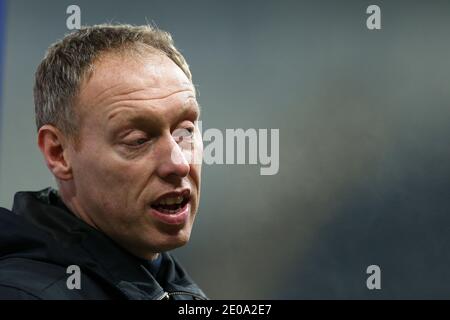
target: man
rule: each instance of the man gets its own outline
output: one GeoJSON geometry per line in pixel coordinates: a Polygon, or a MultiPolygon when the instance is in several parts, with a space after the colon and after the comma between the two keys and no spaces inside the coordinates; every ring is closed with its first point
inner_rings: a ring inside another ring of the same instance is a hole
{"type": "Polygon", "coordinates": [[[174,46],[170,34],[148,26],[137,27],[126,25],[99,25],[78,30],[51,46],[37,70],[34,91],[38,144],[49,169],[56,179],[58,190],[49,188],[36,192],[19,192],[15,196],[12,212],[5,209],[0,210],[0,298],[7,299],[206,299],[205,295],[167,251],[182,246],[188,242],[199,203],[200,190],[202,142],[197,124],[199,109],[190,71],[185,59],[174,46]]]}

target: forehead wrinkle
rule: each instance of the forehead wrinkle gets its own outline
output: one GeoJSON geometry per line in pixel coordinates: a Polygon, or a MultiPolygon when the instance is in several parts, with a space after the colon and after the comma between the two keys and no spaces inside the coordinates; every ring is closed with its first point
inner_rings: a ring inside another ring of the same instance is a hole
{"type": "MultiPolygon", "coordinates": [[[[122,102],[126,103],[132,101],[142,101],[146,100],[149,101],[156,100],[160,100],[168,98],[171,96],[179,93],[192,91],[191,88],[183,88],[172,91],[168,93],[162,93],[159,95],[155,95],[148,93],[146,95],[145,91],[154,89],[158,90],[161,88],[155,87],[146,87],[144,88],[140,88],[130,89],[124,92],[119,93],[114,95],[110,97],[112,101],[111,100],[111,105],[118,102],[122,102]]],[[[169,90],[171,88],[163,88],[169,90]]],[[[192,97],[195,98],[194,94],[192,97]]],[[[107,100],[106,98],[102,100],[107,100]]]]}
{"type": "Polygon", "coordinates": [[[106,103],[111,106],[118,102],[124,102],[146,100],[150,100],[146,97],[141,97],[138,95],[137,97],[133,97],[133,93],[135,95],[138,93],[146,90],[146,88],[133,88],[135,89],[130,89],[120,93],[118,93],[104,99],[108,102],[106,103]]]}
{"type": "MultiPolygon", "coordinates": [[[[183,88],[169,93],[170,94],[165,94],[161,96],[157,96],[147,97],[143,94],[141,97],[137,97],[126,99],[121,99],[122,96],[128,96],[132,93],[136,93],[145,89],[139,89],[115,96],[113,97],[115,98],[113,102],[109,104],[108,109],[114,108],[117,105],[127,105],[127,103],[130,107],[132,103],[137,102],[146,101],[148,102],[162,100],[169,98],[169,97],[183,92],[188,92],[192,90],[186,89],[183,88]]],[[[191,101],[193,101],[194,106],[198,106],[196,99],[194,94],[187,96],[185,102],[181,105],[183,106],[191,101]]],[[[158,108],[157,106],[150,104],[147,106],[154,108],[158,108]]],[[[108,112],[108,110],[105,111],[108,112]]]]}
{"type": "Polygon", "coordinates": [[[191,92],[194,99],[195,99],[195,89],[190,81],[186,82],[182,82],[178,85],[161,87],[162,86],[153,86],[149,83],[144,81],[139,81],[142,83],[130,83],[126,81],[114,84],[107,88],[98,88],[102,90],[92,98],[90,98],[95,90],[95,87],[101,86],[98,80],[90,85],[86,83],[82,91],[87,93],[86,94],[82,94],[79,101],[85,106],[91,108],[97,105],[108,105],[107,110],[118,103],[122,103],[126,104],[135,101],[145,101],[160,100],[168,98],[172,95],[184,92],[191,92]],[[117,91],[117,93],[112,92],[110,91],[117,91]],[[86,101],[84,104],[82,100],[86,101]]]}
{"type": "MultiPolygon", "coordinates": [[[[98,104],[110,98],[114,101],[123,97],[132,99],[133,100],[150,100],[163,99],[180,92],[187,91],[191,91],[195,95],[195,88],[190,81],[186,82],[185,81],[172,85],[158,86],[158,83],[153,80],[148,82],[144,79],[134,79],[137,83],[130,82],[126,80],[115,84],[107,88],[101,88],[100,93],[95,94],[94,100],[98,100],[98,104]],[[133,97],[133,93],[143,92],[145,93],[137,97],[133,97]],[[115,91],[117,89],[117,93],[112,92],[112,96],[107,96],[111,91],[115,91]],[[145,94],[146,91],[157,91],[150,93],[145,94]]],[[[88,98],[89,96],[89,92],[95,89],[95,83],[90,86],[87,83],[82,91],[88,91],[88,98]]],[[[99,79],[95,82],[101,81],[99,79]]]]}
{"type": "Polygon", "coordinates": [[[154,118],[155,112],[151,111],[151,109],[155,109],[158,107],[154,106],[148,106],[151,108],[145,107],[147,108],[137,108],[133,106],[127,105],[123,105],[116,108],[110,112],[107,116],[107,122],[110,122],[112,119],[117,117],[126,119],[143,116],[144,114],[147,118],[149,115],[150,112],[154,118]]]}

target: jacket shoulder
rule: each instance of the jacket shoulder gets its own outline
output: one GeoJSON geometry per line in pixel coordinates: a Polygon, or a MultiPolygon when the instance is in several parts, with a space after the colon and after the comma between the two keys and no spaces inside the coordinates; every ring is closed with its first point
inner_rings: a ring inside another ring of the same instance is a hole
{"type": "Polygon", "coordinates": [[[0,284],[0,300],[41,300],[41,298],[25,290],[12,286],[0,284]]]}
{"type": "Polygon", "coordinates": [[[16,299],[20,300],[25,299],[60,300],[73,299],[106,299],[110,298],[108,294],[98,283],[88,276],[81,273],[81,289],[70,289],[67,285],[67,280],[71,274],[65,273],[67,269],[60,265],[24,258],[7,258],[0,261],[0,300],[5,299],[16,299]]]}

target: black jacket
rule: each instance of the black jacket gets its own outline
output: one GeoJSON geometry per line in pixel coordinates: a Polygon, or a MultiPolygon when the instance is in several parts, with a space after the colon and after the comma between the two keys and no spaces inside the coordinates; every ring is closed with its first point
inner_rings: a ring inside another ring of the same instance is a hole
{"type": "Polygon", "coordinates": [[[169,253],[162,253],[161,265],[158,271],[153,275],[147,261],[135,257],[114,243],[110,238],[88,225],[71,213],[59,198],[56,190],[48,188],[38,192],[20,192],[15,195],[12,212],[0,207],[0,299],[206,299],[205,295],[186,273],[177,261],[169,253]],[[72,264],[80,268],[81,289],[68,289],[67,282],[72,273],[68,273],[68,268],[72,264]]]}

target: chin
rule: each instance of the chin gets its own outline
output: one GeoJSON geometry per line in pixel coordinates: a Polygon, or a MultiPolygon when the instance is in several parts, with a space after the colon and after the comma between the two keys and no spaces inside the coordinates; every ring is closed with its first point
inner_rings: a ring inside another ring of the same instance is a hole
{"type": "Polygon", "coordinates": [[[161,252],[168,251],[176,249],[185,245],[189,242],[190,236],[190,230],[181,229],[176,232],[172,231],[171,233],[164,232],[155,237],[152,237],[148,242],[143,244],[145,248],[144,247],[144,251],[149,252],[161,252]]]}
{"type": "Polygon", "coordinates": [[[154,236],[143,239],[128,239],[124,241],[116,241],[116,243],[135,256],[145,259],[152,259],[156,253],[159,253],[176,249],[185,245],[189,242],[190,236],[190,229],[179,229],[176,233],[173,229],[171,233],[152,230],[146,233],[154,236]]]}
{"type": "Polygon", "coordinates": [[[162,249],[159,251],[169,251],[181,247],[185,245],[189,242],[190,237],[189,233],[188,235],[184,234],[179,234],[175,236],[172,235],[163,240],[158,246],[158,247],[162,249]]]}

